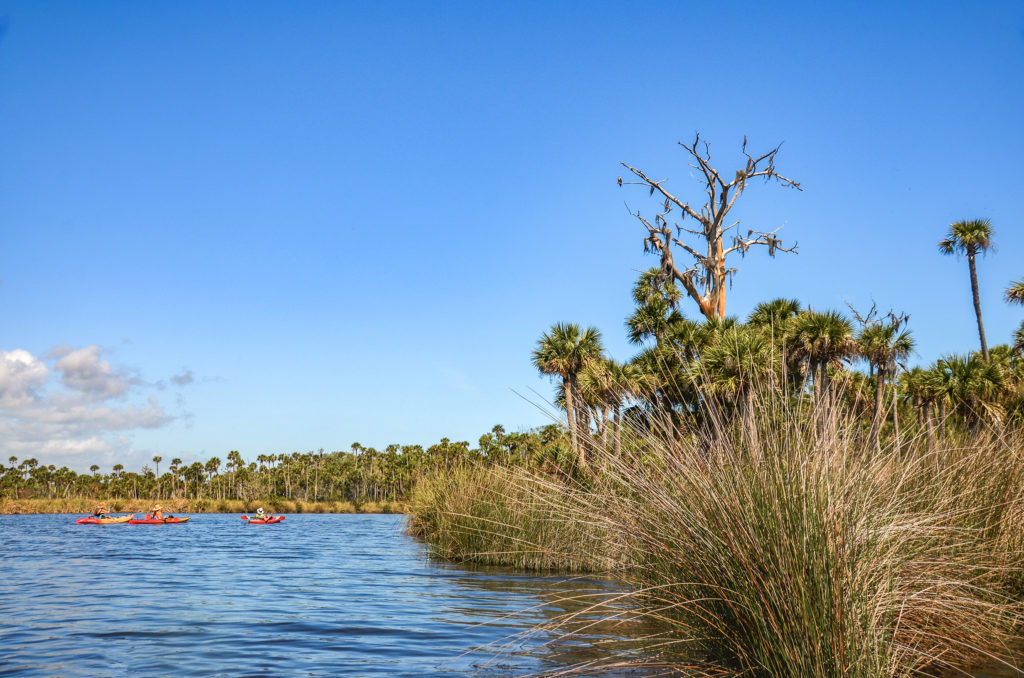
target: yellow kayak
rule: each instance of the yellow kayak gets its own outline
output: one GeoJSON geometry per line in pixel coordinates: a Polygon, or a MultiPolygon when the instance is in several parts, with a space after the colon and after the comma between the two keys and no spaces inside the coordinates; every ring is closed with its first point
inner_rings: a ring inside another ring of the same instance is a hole
{"type": "Polygon", "coordinates": [[[98,518],[94,516],[84,518],[80,518],[75,522],[78,524],[119,524],[128,523],[133,517],[133,513],[126,516],[107,518],[98,518]]]}

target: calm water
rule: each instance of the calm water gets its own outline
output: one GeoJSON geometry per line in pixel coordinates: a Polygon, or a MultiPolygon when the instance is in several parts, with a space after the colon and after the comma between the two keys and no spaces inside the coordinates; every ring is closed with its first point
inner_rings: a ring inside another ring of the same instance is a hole
{"type": "Polygon", "coordinates": [[[413,676],[514,675],[552,671],[571,663],[601,658],[582,643],[552,643],[549,635],[514,636],[573,608],[564,596],[608,588],[599,582],[461,569],[427,559],[424,547],[404,534],[403,517],[370,515],[294,515],[278,526],[247,525],[234,514],[197,514],[185,525],[135,526],[80,526],[68,515],[0,516],[0,676],[413,676]]]}

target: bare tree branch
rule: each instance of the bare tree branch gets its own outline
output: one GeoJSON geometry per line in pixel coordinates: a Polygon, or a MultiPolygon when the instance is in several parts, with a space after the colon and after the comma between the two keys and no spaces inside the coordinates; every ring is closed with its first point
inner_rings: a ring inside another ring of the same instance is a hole
{"type": "Polygon", "coordinates": [[[653,224],[638,212],[629,211],[649,230],[644,242],[645,251],[660,254],[663,271],[681,284],[706,317],[724,317],[726,285],[739,269],[726,267],[726,256],[737,251],[742,257],[754,246],[768,247],[768,255],[774,257],[777,252],[797,253],[797,245],[785,247],[774,231],[748,230],[746,237],[733,236],[730,247],[723,245],[723,234],[738,227],[739,220],[724,226],[726,216],[731,210],[751,179],[763,177],[766,182],[774,181],[783,186],[802,190],[799,183],[778,173],[775,166],[775,159],[782,144],[757,157],[747,151],[747,139],[744,135],[741,151],[746,159],[744,167],[736,170],[734,178],[727,184],[711,162],[710,144],[697,133],[692,143],[677,142],[687,151],[692,161],[689,165],[702,174],[706,203],[698,210],[666,189],[664,180],[654,181],[641,170],[624,162],[619,163],[640,180],[626,183],[618,178],[619,185],[639,185],[647,187],[649,196],[660,194],[662,211],[654,217],[653,224]],[[678,222],[669,227],[667,218],[675,207],[700,224],[700,228],[688,228],[678,222]],[[672,247],[677,247],[695,259],[695,265],[680,272],[673,260],[672,247]],[[684,232],[704,241],[708,253],[703,254],[680,239],[684,232]]]}

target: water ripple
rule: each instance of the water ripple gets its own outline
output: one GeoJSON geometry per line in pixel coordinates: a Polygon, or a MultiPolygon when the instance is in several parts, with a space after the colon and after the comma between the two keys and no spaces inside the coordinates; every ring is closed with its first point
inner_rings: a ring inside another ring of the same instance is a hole
{"type": "Polygon", "coordinates": [[[277,526],[250,526],[233,515],[204,514],[183,525],[135,526],[78,526],[72,516],[5,516],[0,523],[0,676],[283,676],[500,676],[534,672],[574,659],[571,652],[556,659],[545,655],[544,637],[531,636],[509,643],[511,636],[566,610],[556,599],[569,592],[607,588],[606,584],[490,571],[472,571],[430,561],[421,545],[406,536],[399,516],[297,515],[277,526]],[[495,647],[510,647],[513,651],[496,657],[495,647]]]}

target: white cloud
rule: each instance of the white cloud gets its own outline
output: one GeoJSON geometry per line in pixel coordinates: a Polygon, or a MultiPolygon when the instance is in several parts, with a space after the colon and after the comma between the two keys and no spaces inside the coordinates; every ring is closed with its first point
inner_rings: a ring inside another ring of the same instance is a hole
{"type": "MultiPolygon", "coordinates": [[[[160,428],[174,420],[154,397],[143,392],[146,387],[140,380],[132,380],[108,361],[101,358],[98,345],[75,349],[67,346],[59,346],[40,358],[22,349],[0,352],[0,454],[5,458],[10,455],[26,458],[34,457],[44,464],[67,465],[81,471],[93,463],[121,463],[140,455],[132,447],[132,431],[160,428]]],[[[183,373],[191,379],[191,371],[183,373]]]]}
{"type": "Polygon", "coordinates": [[[115,373],[110,363],[100,358],[98,346],[93,345],[69,352],[58,360],[53,369],[61,373],[62,383],[70,389],[103,399],[119,396],[125,393],[129,386],[127,379],[122,375],[115,373]]]}
{"type": "Polygon", "coordinates": [[[50,374],[47,366],[27,351],[20,349],[16,349],[9,352],[0,352],[0,408],[19,407],[27,405],[35,401],[38,397],[37,391],[44,383],[50,374]]]}

